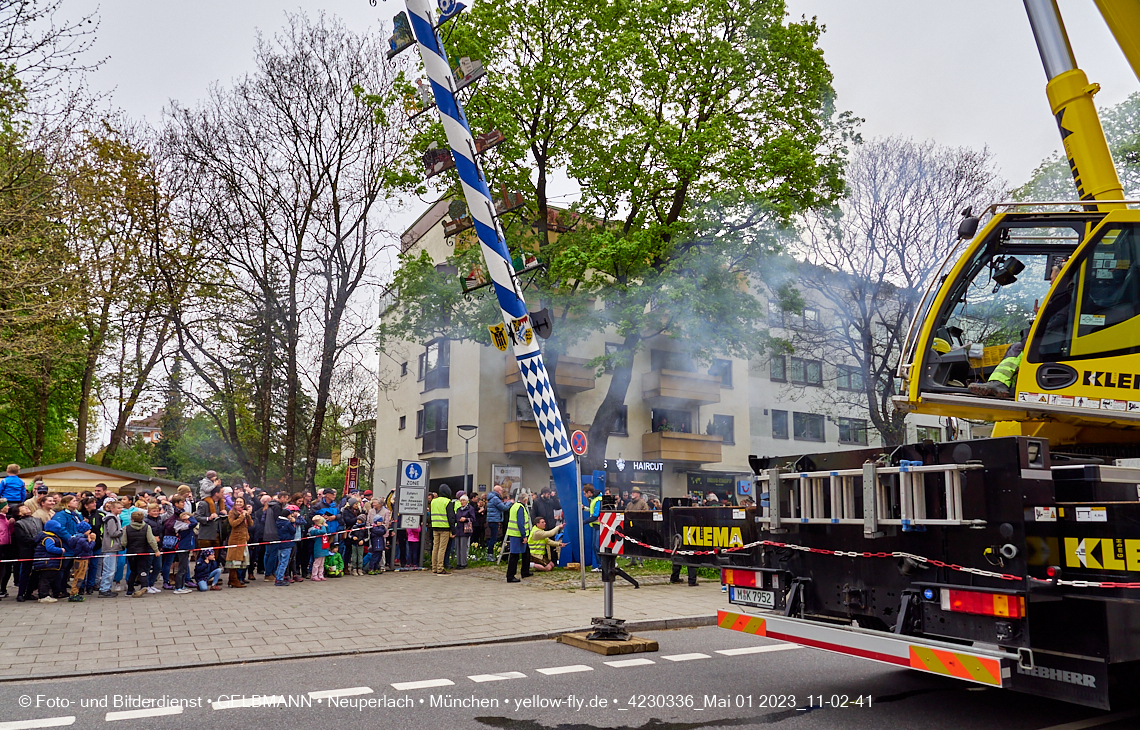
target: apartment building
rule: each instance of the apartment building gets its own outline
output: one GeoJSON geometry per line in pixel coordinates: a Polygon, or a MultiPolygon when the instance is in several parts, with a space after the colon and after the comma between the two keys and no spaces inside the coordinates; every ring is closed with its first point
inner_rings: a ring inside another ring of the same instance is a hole
{"type": "MultiPolygon", "coordinates": [[[[877,442],[863,408],[838,412],[823,394],[825,388],[858,387],[849,374],[806,356],[749,360],[727,357],[704,363],[692,360],[681,343],[662,337],[650,341],[636,356],[623,410],[611,428],[605,457],[606,485],[625,492],[636,486],[649,495],[668,497],[711,492],[738,497],[748,493],[748,454],[776,455],[859,447],[877,442]]],[[[483,493],[494,485],[535,492],[552,483],[540,438],[513,355],[474,342],[439,339],[426,344],[394,343],[381,356],[381,384],[377,406],[374,485],[394,487],[397,459],[429,461],[431,487],[443,484],[483,493]],[[465,448],[469,475],[463,480],[465,448]]],[[[617,337],[598,334],[559,358],[554,385],[569,420],[568,431],[587,429],[610,384],[610,374],[588,365],[616,345],[617,337]]],[[[447,200],[440,200],[401,236],[404,250],[425,251],[440,264],[454,251],[443,227],[449,216],[447,200]]],[[[820,317],[819,308],[811,307],[801,317],[820,317]]],[[[938,428],[936,418],[920,427],[938,428]]]]}

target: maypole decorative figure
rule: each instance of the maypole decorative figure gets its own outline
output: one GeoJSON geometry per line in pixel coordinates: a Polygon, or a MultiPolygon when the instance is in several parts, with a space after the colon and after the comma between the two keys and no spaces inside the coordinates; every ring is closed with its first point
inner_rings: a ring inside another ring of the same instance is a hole
{"type": "MultiPolygon", "coordinates": [[[[463,8],[453,0],[439,0],[441,21],[435,23],[428,0],[406,0],[407,15],[433,94],[486,265],[484,274],[494,287],[504,322],[489,327],[493,342],[501,349],[512,347],[531,404],[560,501],[564,504],[574,504],[576,497],[576,470],[565,427],[528,313],[499,221],[496,208],[478,160],[476,144],[456,92],[485,74],[482,64],[467,58],[461,59],[459,71],[464,76],[458,81],[436,30],[440,23],[456,15],[463,8]]],[[[576,536],[576,510],[566,510],[568,550],[564,550],[563,564],[581,552],[576,536]]],[[[398,26],[391,48],[396,49],[403,39],[398,26]]],[[[514,201],[506,200],[503,208],[510,209],[514,201]]],[[[402,12],[397,18],[397,26],[404,17],[402,12]]]]}

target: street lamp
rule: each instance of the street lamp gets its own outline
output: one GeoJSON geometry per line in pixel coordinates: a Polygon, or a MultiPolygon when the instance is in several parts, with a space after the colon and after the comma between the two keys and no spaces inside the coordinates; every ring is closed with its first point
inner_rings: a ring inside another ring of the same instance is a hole
{"type": "Polygon", "coordinates": [[[468,472],[469,441],[474,438],[477,434],[478,427],[476,425],[465,424],[457,426],[460,438],[464,440],[465,444],[464,451],[464,483],[463,490],[466,491],[470,488],[467,483],[468,472]]]}

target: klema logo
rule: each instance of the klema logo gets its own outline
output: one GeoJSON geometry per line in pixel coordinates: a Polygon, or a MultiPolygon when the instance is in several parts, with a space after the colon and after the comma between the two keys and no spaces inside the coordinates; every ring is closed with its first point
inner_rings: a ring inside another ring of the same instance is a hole
{"type": "Polygon", "coordinates": [[[1140,374],[1106,372],[1096,371],[1083,371],[1083,385],[1089,386],[1126,389],[1140,389],[1140,374]]]}
{"type": "Polygon", "coordinates": [[[684,545],[711,547],[740,547],[744,545],[739,527],[718,527],[684,526],[682,537],[684,545]]]}
{"type": "Polygon", "coordinates": [[[1100,570],[1140,572],[1140,539],[1084,538],[1083,539],[1068,537],[1063,539],[1065,544],[1065,567],[1100,570]]]}

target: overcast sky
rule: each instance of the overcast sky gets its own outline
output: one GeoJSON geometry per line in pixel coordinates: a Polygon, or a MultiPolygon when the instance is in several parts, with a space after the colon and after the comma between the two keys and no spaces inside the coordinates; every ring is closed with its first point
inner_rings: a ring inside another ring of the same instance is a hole
{"type": "MultiPolygon", "coordinates": [[[[839,106],[865,119],[862,129],[864,136],[898,134],[955,145],[988,146],[994,151],[1006,179],[1021,184],[1041,160],[1059,148],[1059,138],[1044,95],[1044,75],[1020,0],[787,0],[792,18],[815,15],[827,28],[821,43],[834,74],[839,106]]],[[[156,122],[170,98],[190,106],[203,96],[211,82],[226,82],[251,70],[251,51],[257,30],[270,34],[282,25],[286,11],[300,9],[340,14],[357,30],[387,22],[404,4],[390,0],[371,7],[368,0],[196,0],[192,2],[156,2],[152,0],[111,0],[103,2],[97,51],[110,59],[91,79],[96,88],[114,91],[114,103],[132,115],[156,122]]],[[[1096,100],[1101,108],[1121,101],[1140,86],[1090,0],[1061,0],[1061,7],[1079,64],[1104,88],[1096,100]]],[[[93,0],[65,0],[64,11],[78,13],[97,7],[93,0]]]]}

